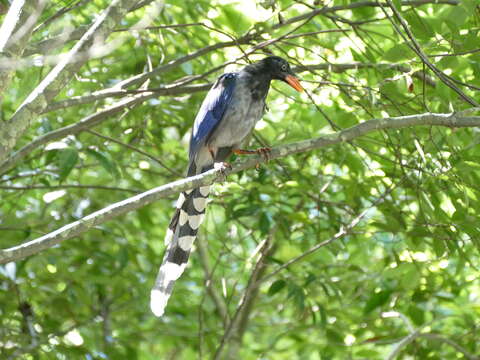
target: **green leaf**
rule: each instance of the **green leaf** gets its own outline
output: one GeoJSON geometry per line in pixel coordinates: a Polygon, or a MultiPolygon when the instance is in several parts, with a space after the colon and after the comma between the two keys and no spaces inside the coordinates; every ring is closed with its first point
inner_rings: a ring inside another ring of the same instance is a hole
{"type": "Polygon", "coordinates": [[[110,174],[112,178],[116,179],[120,176],[120,172],[116,164],[108,153],[107,153],[89,148],[85,150],[87,154],[88,154],[92,156],[99,161],[99,162],[104,169],[110,174]]]}
{"type": "Polygon", "coordinates": [[[390,290],[382,290],[378,292],[370,296],[370,297],[367,301],[364,308],[364,314],[368,314],[379,307],[387,303],[390,298],[392,291],[390,290]]]}
{"type": "Polygon", "coordinates": [[[406,13],[403,15],[409,24],[415,36],[420,39],[429,40],[436,35],[432,27],[428,18],[421,17],[415,12],[411,13],[406,13]]]}
{"type": "Polygon", "coordinates": [[[395,45],[386,51],[383,56],[383,60],[390,61],[395,63],[403,61],[409,59],[413,58],[415,56],[412,50],[404,43],[399,43],[401,44],[395,45]]]}
{"type": "Polygon", "coordinates": [[[272,283],[268,291],[268,295],[271,296],[275,295],[277,293],[283,289],[285,287],[286,283],[284,280],[280,279],[281,280],[276,280],[276,281],[272,283]]]}
{"type": "Polygon", "coordinates": [[[78,153],[76,149],[72,148],[59,149],[57,156],[59,169],[59,181],[63,181],[68,176],[75,166],[78,160],[78,153]]]}
{"type": "Polygon", "coordinates": [[[425,313],[420,307],[413,304],[408,308],[408,314],[409,316],[413,321],[416,326],[420,326],[424,324],[425,320],[425,313]]]}
{"type": "Polygon", "coordinates": [[[259,223],[259,228],[262,234],[267,234],[271,229],[273,221],[272,218],[271,214],[267,212],[262,212],[260,216],[259,223]]]}

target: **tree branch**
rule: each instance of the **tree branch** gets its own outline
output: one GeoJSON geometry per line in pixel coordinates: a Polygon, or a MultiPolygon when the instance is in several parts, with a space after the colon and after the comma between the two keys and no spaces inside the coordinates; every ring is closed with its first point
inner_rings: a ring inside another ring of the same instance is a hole
{"type": "MultiPolygon", "coordinates": [[[[46,1],[42,0],[25,2],[24,0],[15,0],[12,3],[0,29],[0,34],[3,34],[0,38],[0,54],[6,54],[11,61],[14,61],[21,56],[26,46],[35,25],[45,5],[46,1]]],[[[0,69],[0,103],[4,93],[8,86],[15,71],[14,69],[0,69]]]]}
{"type": "MultiPolygon", "coordinates": [[[[133,91],[136,95],[122,99],[110,106],[94,114],[88,116],[73,124],[49,132],[35,139],[17,151],[13,153],[2,163],[0,163],[0,174],[3,174],[16,165],[20,160],[24,158],[35,149],[49,142],[63,138],[68,135],[73,135],[89,129],[105,121],[111,116],[120,112],[126,108],[131,108],[149,99],[156,97],[160,94],[170,95],[181,94],[184,92],[191,93],[204,90],[212,85],[208,84],[203,84],[195,86],[188,86],[182,87],[183,83],[175,83],[158,89],[133,91]]],[[[123,91],[124,94],[129,94],[129,91],[123,91]]]]}
{"type": "MultiPolygon", "coordinates": [[[[330,13],[339,11],[350,10],[365,7],[381,7],[386,5],[376,1],[358,1],[352,3],[348,5],[343,5],[328,7],[321,7],[310,12],[299,15],[286,20],[272,27],[274,29],[300,21],[316,15],[330,13]]],[[[400,2],[402,6],[419,6],[429,4],[435,4],[458,5],[460,2],[457,0],[405,0],[400,2]]]]}
{"type": "Polygon", "coordinates": [[[451,339],[438,334],[432,333],[422,333],[418,336],[422,337],[443,342],[451,346],[456,350],[464,355],[467,359],[472,360],[480,360],[480,357],[473,354],[472,354],[464,348],[457,343],[452,340],[451,339]]]}
{"type": "Polygon", "coordinates": [[[88,49],[93,42],[94,38],[105,37],[110,32],[131,6],[135,4],[136,0],[114,0],[102,13],[96,20],[85,34],[65,56],[60,61],[30,94],[13,115],[12,118],[0,126],[0,161],[5,160],[17,141],[41,112],[45,109],[49,101],[60,92],[82,65],[88,60],[88,56],[78,58],[78,54],[88,49]]]}
{"type": "MultiPolygon", "coordinates": [[[[97,101],[110,97],[119,97],[134,93],[149,91],[154,92],[159,96],[174,96],[184,94],[189,94],[208,90],[213,85],[210,83],[186,86],[182,84],[174,83],[156,88],[152,88],[143,91],[133,90],[126,90],[125,87],[137,83],[138,74],[117,84],[110,88],[97,91],[90,94],[73,97],[68,99],[54,102],[41,112],[44,113],[54,111],[97,101]]],[[[342,72],[353,69],[374,68],[392,68],[401,72],[410,72],[411,68],[405,65],[386,63],[341,63],[337,64],[333,63],[322,63],[316,64],[304,65],[293,68],[293,71],[297,73],[314,70],[327,70],[335,72],[342,72]]],[[[176,67],[185,61],[184,57],[177,59],[176,67]]],[[[428,83],[434,86],[434,82],[431,78],[427,78],[428,83]]],[[[150,76],[153,76],[154,72],[149,72],[150,76]]],[[[147,79],[150,77],[142,77],[142,79],[147,79]]],[[[157,71],[163,72],[158,67],[157,71]]],[[[421,76],[422,81],[424,76],[421,76]]]]}
{"type": "Polygon", "coordinates": [[[103,190],[116,191],[121,191],[140,194],[140,190],[127,188],[115,187],[96,185],[74,184],[62,184],[60,185],[27,185],[23,186],[15,185],[0,185],[0,190],[15,190],[19,191],[32,190],[47,190],[51,191],[61,189],[67,189],[71,188],[82,189],[103,190]]]}
{"type": "Polygon", "coordinates": [[[126,90],[116,85],[110,88],[97,91],[90,94],[73,97],[68,99],[55,102],[49,105],[42,113],[45,113],[74,106],[81,105],[101,100],[110,97],[122,97],[131,94],[149,92],[155,93],[158,96],[173,96],[185,94],[190,94],[207,90],[213,85],[210,83],[193,85],[189,86],[183,86],[183,84],[173,83],[165,86],[143,90],[126,90]]]}
{"type": "Polygon", "coordinates": [[[25,157],[34,149],[51,141],[62,138],[68,135],[73,135],[97,125],[106,120],[111,116],[121,111],[127,107],[131,107],[156,96],[156,94],[152,92],[145,92],[132,97],[128,97],[119,101],[111,106],[94,114],[90,115],[75,123],[47,133],[37,138],[9,156],[0,166],[0,174],[4,173],[14,166],[19,160],[25,157]]]}
{"type": "MultiPolygon", "coordinates": [[[[59,244],[64,241],[79,235],[98,225],[128,212],[138,209],[159,199],[167,197],[186,190],[212,184],[223,179],[225,175],[254,167],[257,163],[266,162],[262,156],[252,156],[251,158],[235,163],[231,170],[213,169],[199,175],[177,181],[152,189],[140,194],[108,206],[67,225],[53,232],[36,239],[14,247],[0,251],[0,264],[18,260],[39,252],[59,244]]],[[[429,113],[370,120],[339,132],[307,140],[280,146],[273,148],[269,157],[271,159],[281,158],[294,154],[331,146],[341,143],[352,141],[362,136],[379,130],[396,129],[414,126],[441,126],[458,128],[463,127],[480,127],[480,116],[468,116],[469,114],[480,111],[480,108],[471,108],[460,113],[442,114],[429,113]]]]}

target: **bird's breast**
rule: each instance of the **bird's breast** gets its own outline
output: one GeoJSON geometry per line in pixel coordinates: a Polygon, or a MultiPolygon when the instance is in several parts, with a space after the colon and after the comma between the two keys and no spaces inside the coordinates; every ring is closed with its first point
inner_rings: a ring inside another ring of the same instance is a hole
{"type": "Polygon", "coordinates": [[[237,85],[232,101],[221,122],[211,138],[209,142],[212,147],[229,147],[239,145],[251,133],[256,123],[262,116],[265,104],[264,99],[253,100],[251,91],[241,83],[237,85]]]}

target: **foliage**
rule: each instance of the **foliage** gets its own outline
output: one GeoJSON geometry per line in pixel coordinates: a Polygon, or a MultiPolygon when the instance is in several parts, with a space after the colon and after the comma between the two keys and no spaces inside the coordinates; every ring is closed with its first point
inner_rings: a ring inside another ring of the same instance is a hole
{"type": "MultiPolygon", "coordinates": [[[[250,359],[453,359],[479,356],[480,283],[478,276],[480,229],[477,220],[480,213],[480,148],[477,128],[412,127],[408,129],[380,131],[351,142],[282,158],[260,168],[229,176],[226,182],[215,185],[199,245],[205,246],[205,257],[194,251],[185,275],[178,281],[164,317],[157,320],[149,311],[149,292],[164,251],[163,238],[172,213],[175,195],[92,229],[53,248],[0,267],[0,357],[28,359],[185,359],[212,358],[224,339],[223,357],[250,359]],[[364,216],[347,233],[270,276],[276,269],[341,231],[365,210],[364,216]],[[225,338],[228,327],[211,292],[215,292],[231,317],[238,311],[243,322],[225,338]],[[260,258],[264,265],[257,291],[247,286],[260,258]],[[246,290],[253,297],[248,307],[238,306],[246,290]],[[398,346],[410,335],[411,342],[398,346]]],[[[383,8],[371,2],[337,0],[328,2],[279,0],[263,1],[166,1],[146,29],[129,29],[151,13],[154,3],[131,10],[101,44],[114,44],[98,57],[93,56],[35,119],[16,144],[15,151],[50,132],[76,123],[117,103],[144,94],[143,89],[158,89],[158,93],[82,129],[41,144],[0,175],[0,231],[2,248],[14,246],[46,234],[124,198],[180,178],[186,169],[189,129],[205,93],[191,86],[211,82],[225,70],[232,70],[269,52],[289,59],[308,91],[300,96],[282,83],[274,83],[268,98],[269,110],[259,124],[250,147],[289,143],[326,134],[376,118],[434,112],[447,113],[472,107],[444,82],[411,50],[412,41],[386,2],[383,8]],[[52,108],[59,102],[91,94],[96,95],[82,104],[52,108]],[[147,72],[142,80],[121,88],[122,81],[147,72]],[[118,93],[105,98],[95,93],[106,88],[118,93]],[[151,71],[171,63],[167,71],[151,71]],[[178,91],[163,91],[167,85],[178,91]]],[[[393,1],[430,63],[452,79],[463,94],[480,102],[480,9],[476,0],[451,1],[393,1]]],[[[43,40],[90,25],[110,1],[50,1],[45,5],[8,87],[4,90],[0,118],[5,123],[54,65],[47,61],[70,50],[79,38],[57,43],[45,53],[38,45],[43,40]]]]}

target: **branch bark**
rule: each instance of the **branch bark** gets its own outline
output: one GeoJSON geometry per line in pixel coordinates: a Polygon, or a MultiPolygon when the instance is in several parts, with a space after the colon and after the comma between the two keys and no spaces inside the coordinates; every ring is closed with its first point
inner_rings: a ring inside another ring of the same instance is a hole
{"type": "MultiPolygon", "coordinates": [[[[6,249],[0,251],[0,264],[22,259],[59,244],[66,240],[77,236],[100,224],[131,211],[138,209],[159,199],[167,197],[179,192],[206,185],[223,180],[225,175],[254,167],[256,164],[266,161],[262,156],[255,156],[237,163],[230,169],[225,170],[213,169],[199,175],[177,181],[152,189],[140,194],[108,206],[41,237],[14,247],[6,249]]],[[[351,141],[368,134],[379,130],[396,129],[414,126],[441,126],[458,128],[463,127],[480,127],[480,116],[468,116],[469,114],[480,111],[480,108],[472,108],[459,113],[441,114],[429,113],[389,118],[373,119],[341,131],[316,138],[280,146],[273,148],[270,155],[270,159],[282,158],[294,154],[331,146],[341,143],[351,141]]]]}
{"type": "Polygon", "coordinates": [[[2,38],[0,38],[0,52],[4,52],[7,44],[12,35],[15,28],[20,20],[20,17],[22,13],[23,9],[25,5],[25,0],[14,0],[11,4],[2,24],[0,28],[0,33],[2,34],[2,38]]]}

